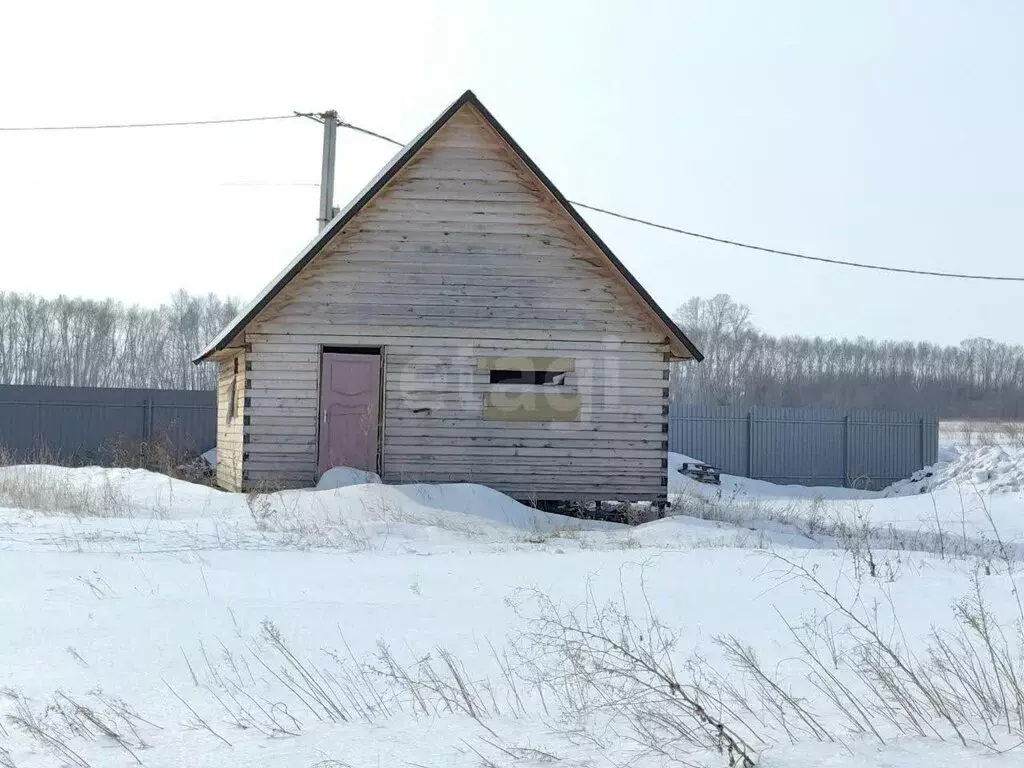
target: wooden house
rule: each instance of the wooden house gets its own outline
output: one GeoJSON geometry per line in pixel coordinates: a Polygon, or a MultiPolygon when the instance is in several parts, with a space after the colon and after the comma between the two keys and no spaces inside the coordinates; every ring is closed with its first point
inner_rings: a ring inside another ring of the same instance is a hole
{"type": "Polygon", "coordinates": [[[196,359],[219,364],[218,483],[228,490],[312,485],[327,468],[342,465],[377,471],[386,482],[479,482],[523,500],[663,500],[666,495],[669,361],[702,359],[700,353],[470,90],[466,92],[408,144],[240,314],[196,359]]]}

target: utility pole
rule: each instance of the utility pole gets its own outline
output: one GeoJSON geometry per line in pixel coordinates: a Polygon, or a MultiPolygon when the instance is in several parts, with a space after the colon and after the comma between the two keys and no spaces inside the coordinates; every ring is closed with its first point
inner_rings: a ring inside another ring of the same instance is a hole
{"type": "Polygon", "coordinates": [[[334,191],[336,146],[337,128],[339,124],[338,114],[334,109],[319,113],[310,113],[294,112],[295,115],[311,119],[323,125],[323,146],[318,219],[319,231],[323,231],[339,210],[333,205],[334,191]]]}
{"type": "Polygon", "coordinates": [[[338,116],[336,111],[330,110],[319,115],[323,123],[323,144],[322,165],[320,189],[320,203],[318,220],[319,226],[319,231],[323,231],[334,217],[336,210],[333,205],[336,149],[336,141],[338,122],[338,116]]]}

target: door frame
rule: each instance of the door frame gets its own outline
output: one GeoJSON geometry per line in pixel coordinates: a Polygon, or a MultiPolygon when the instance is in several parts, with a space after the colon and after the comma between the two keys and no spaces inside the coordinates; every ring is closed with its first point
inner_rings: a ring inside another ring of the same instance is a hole
{"type": "Polygon", "coordinates": [[[318,344],[318,375],[316,384],[317,404],[315,437],[316,445],[316,453],[314,469],[314,479],[319,482],[320,474],[320,431],[323,420],[321,416],[322,404],[323,363],[325,354],[359,354],[363,355],[378,354],[379,361],[378,422],[377,426],[376,473],[383,478],[383,450],[385,411],[385,373],[386,347],[382,345],[344,345],[318,344]]]}

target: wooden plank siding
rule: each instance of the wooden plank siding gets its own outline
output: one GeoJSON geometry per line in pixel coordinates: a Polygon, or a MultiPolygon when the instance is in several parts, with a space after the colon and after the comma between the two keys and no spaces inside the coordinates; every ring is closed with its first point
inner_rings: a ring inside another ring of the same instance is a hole
{"type": "Polygon", "coordinates": [[[310,485],[315,481],[321,349],[325,346],[383,348],[385,352],[382,470],[386,482],[480,482],[521,499],[662,499],[666,492],[668,340],[622,278],[472,107],[464,106],[419,153],[251,322],[243,334],[247,352],[245,484],[310,485]],[[496,421],[483,418],[485,397],[496,392],[515,393],[514,385],[491,385],[483,358],[563,358],[573,361],[563,385],[550,390],[579,396],[578,421],[496,421]]]}
{"type": "Polygon", "coordinates": [[[217,396],[217,483],[226,490],[239,491],[243,489],[243,454],[245,399],[245,356],[243,350],[219,361],[217,396]],[[229,416],[230,395],[232,387],[234,381],[235,408],[233,416],[229,416]]]}

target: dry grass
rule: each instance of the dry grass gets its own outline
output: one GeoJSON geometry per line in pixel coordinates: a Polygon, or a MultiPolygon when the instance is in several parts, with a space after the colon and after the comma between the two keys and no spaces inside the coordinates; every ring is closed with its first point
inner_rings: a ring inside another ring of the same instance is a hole
{"type": "Polygon", "coordinates": [[[698,494],[682,495],[676,499],[673,508],[675,514],[723,524],[738,529],[758,532],[763,535],[754,546],[771,550],[771,540],[781,535],[792,537],[788,543],[809,547],[845,551],[850,557],[858,576],[896,580],[902,569],[907,552],[938,555],[942,560],[958,560],[966,562],[1016,560],[1024,551],[1024,546],[1002,541],[993,525],[987,498],[975,489],[965,488],[959,497],[961,524],[955,527],[944,527],[940,519],[936,500],[932,495],[933,523],[920,523],[915,530],[892,523],[876,524],[870,519],[870,501],[834,501],[819,499],[781,503],[736,497],[708,498],[698,494]],[[988,531],[967,531],[967,521],[976,511],[988,520],[988,531]]]}
{"type": "MultiPolygon", "coordinates": [[[[756,637],[732,635],[714,638],[724,663],[718,666],[701,655],[679,656],[680,630],[661,622],[649,600],[600,602],[591,594],[582,605],[567,608],[536,592],[515,604],[525,627],[502,651],[490,647],[492,678],[472,674],[465,661],[441,646],[403,659],[382,643],[369,657],[357,658],[347,645],[312,656],[294,648],[279,627],[268,620],[243,649],[184,654],[189,686],[168,687],[191,728],[222,744],[232,745],[235,733],[257,733],[267,738],[295,737],[322,723],[378,723],[395,718],[465,717],[489,735],[468,747],[489,765],[558,761],[552,752],[506,744],[488,723],[499,717],[541,719],[551,724],[560,739],[603,747],[630,742],[637,753],[680,764],[727,764],[739,768],[755,768],[763,750],[773,745],[806,741],[841,742],[851,734],[885,743],[909,735],[996,749],[1024,740],[1024,606],[1013,622],[1000,621],[985,601],[986,584],[979,568],[971,593],[956,603],[948,625],[908,644],[894,608],[888,613],[862,597],[862,582],[848,570],[846,588],[796,560],[773,554],[779,580],[794,580],[816,597],[822,612],[803,621],[779,615],[797,651],[767,665],[755,650],[756,637]]],[[[82,699],[59,691],[40,709],[11,691],[8,724],[74,768],[91,768],[89,742],[110,740],[130,759],[139,760],[157,726],[124,704],[93,693],[82,699]]]]}
{"type": "Polygon", "coordinates": [[[64,451],[56,450],[41,442],[26,451],[15,451],[0,445],[0,465],[35,464],[70,467],[99,466],[113,468],[144,469],[177,478],[202,482],[212,477],[210,472],[200,471],[194,466],[196,455],[177,448],[169,434],[163,434],[144,440],[115,436],[104,441],[93,451],[64,451]]]}
{"type": "Polygon", "coordinates": [[[918,736],[997,748],[1004,741],[1019,742],[1024,735],[1024,611],[1012,624],[1001,623],[986,603],[980,576],[976,573],[973,592],[956,603],[951,628],[933,630],[917,651],[904,639],[898,615],[883,622],[878,606],[864,601],[857,589],[846,599],[804,564],[777,555],[785,578],[795,578],[822,601],[825,612],[821,618],[796,624],[782,618],[801,652],[793,662],[797,677],[804,677],[818,694],[813,700],[786,692],[777,670],[765,670],[748,644],[733,636],[717,640],[742,676],[739,686],[732,682],[724,687],[730,707],[771,727],[783,726],[790,739],[836,740],[820,723],[842,723],[841,732],[868,735],[883,743],[895,736],[918,736]]]}
{"type": "Polygon", "coordinates": [[[51,465],[39,464],[12,465],[12,456],[0,452],[0,506],[79,517],[125,517],[130,513],[132,502],[122,486],[106,473],[96,482],[91,483],[63,472],[54,472],[51,465]]]}
{"type": "Polygon", "coordinates": [[[819,741],[840,742],[848,735],[873,738],[883,745],[903,736],[923,737],[998,750],[1024,741],[1024,609],[1013,623],[1000,622],[986,603],[980,575],[972,593],[955,604],[951,623],[910,645],[903,637],[898,615],[883,621],[879,607],[864,601],[858,588],[847,598],[840,597],[836,586],[799,562],[777,556],[781,579],[795,579],[821,601],[823,617],[799,624],[780,616],[796,644],[797,654],[768,667],[759,658],[750,637],[725,636],[714,639],[727,665],[717,668],[702,656],[678,657],[679,632],[660,623],[649,603],[639,616],[630,613],[624,601],[600,604],[592,597],[576,609],[558,605],[542,594],[532,594],[531,626],[517,643],[517,665],[529,682],[545,690],[548,702],[557,702],[566,732],[594,734],[609,730],[626,735],[643,750],[673,762],[700,764],[718,752],[732,765],[754,767],[762,750],[784,742],[819,741]]]}
{"type": "Polygon", "coordinates": [[[57,691],[41,710],[35,709],[23,695],[7,689],[3,695],[12,705],[13,712],[7,716],[8,722],[66,765],[76,768],[91,768],[92,764],[71,744],[92,742],[100,740],[115,745],[139,765],[144,765],[139,754],[149,746],[139,734],[143,726],[159,728],[122,701],[97,691],[90,692],[88,702],[74,699],[63,691],[57,691]]]}
{"type": "MultiPolygon", "coordinates": [[[[478,722],[500,715],[518,716],[525,711],[509,661],[492,651],[503,673],[502,686],[469,675],[461,661],[441,646],[409,663],[401,662],[383,642],[375,654],[360,662],[345,644],[340,652],[325,650],[321,659],[310,658],[293,649],[279,628],[267,619],[259,636],[249,643],[244,654],[233,653],[222,645],[219,660],[214,660],[201,645],[201,665],[184,658],[194,684],[228,728],[257,731],[267,737],[294,736],[306,731],[312,722],[375,723],[398,716],[433,718],[452,714],[466,716],[478,722]]],[[[221,737],[212,718],[200,718],[197,698],[177,695],[199,726],[221,737]]]]}
{"type": "Polygon", "coordinates": [[[721,702],[706,684],[707,672],[704,662],[679,666],[674,652],[680,635],[658,620],[649,608],[645,616],[634,618],[623,601],[600,604],[591,595],[585,604],[574,609],[558,605],[542,593],[532,593],[530,599],[535,611],[529,618],[529,627],[516,644],[517,667],[531,685],[543,691],[560,712],[564,728],[577,735],[610,731],[625,735],[645,751],[686,765],[715,753],[728,760],[728,765],[753,768],[762,739],[744,722],[730,722],[723,716],[721,702]]]}
{"type": "MultiPolygon", "coordinates": [[[[0,445],[0,506],[81,518],[90,517],[106,518],[131,517],[140,512],[159,517],[164,513],[159,504],[140,509],[115,472],[104,472],[93,465],[88,468],[73,457],[61,457],[42,447],[28,455],[17,455],[0,445]],[[74,468],[77,472],[60,471],[74,468]]],[[[168,477],[168,499],[173,498],[172,480],[190,474],[189,481],[209,483],[210,478],[198,477],[178,463],[166,440],[158,440],[147,443],[112,441],[106,452],[105,466],[114,469],[146,469],[168,477]]]]}

